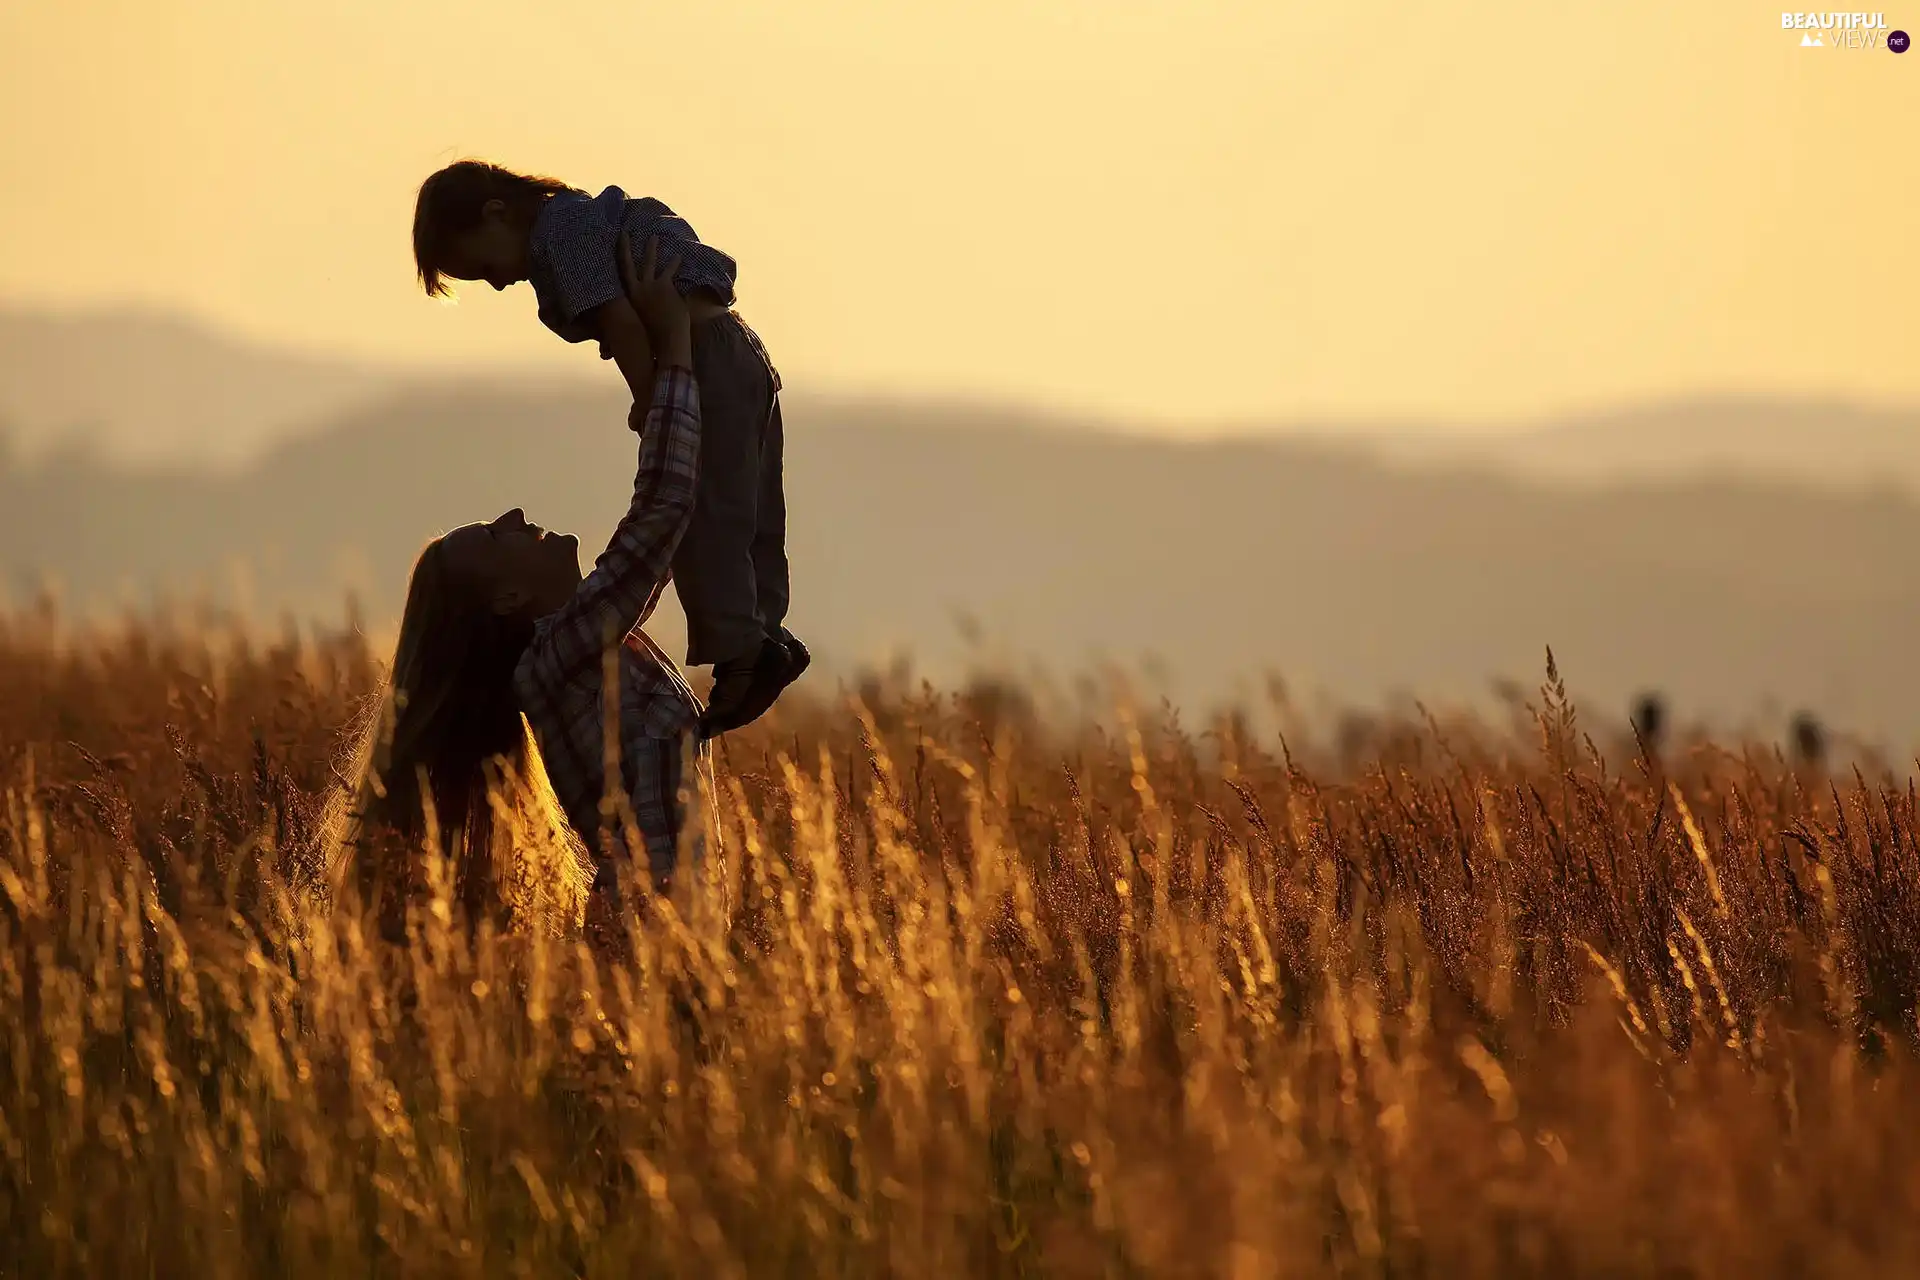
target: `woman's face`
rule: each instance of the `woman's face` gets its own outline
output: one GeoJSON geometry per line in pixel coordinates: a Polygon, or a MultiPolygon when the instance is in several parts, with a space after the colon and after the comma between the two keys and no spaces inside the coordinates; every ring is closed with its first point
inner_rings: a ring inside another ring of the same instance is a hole
{"type": "Polygon", "coordinates": [[[560,609],[571,597],[581,581],[577,539],[571,535],[551,533],[527,521],[522,510],[516,507],[489,523],[464,525],[442,537],[448,569],[473,586],[498,614],[539,618],[560,609]]]}

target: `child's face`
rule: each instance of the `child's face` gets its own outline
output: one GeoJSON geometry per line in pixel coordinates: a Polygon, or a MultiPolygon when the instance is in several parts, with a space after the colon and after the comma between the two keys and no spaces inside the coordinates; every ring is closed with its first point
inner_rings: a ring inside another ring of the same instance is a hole
{"type": "Polygon", "coordinates": [[[476,228],[453,235],[446,246],[441,271],[448,278],[467,281],[486,281],[499,291],[527,278],[528,231],[516,225],[502,201],[492,199],[483,207],[481,221],[476,228]]]}

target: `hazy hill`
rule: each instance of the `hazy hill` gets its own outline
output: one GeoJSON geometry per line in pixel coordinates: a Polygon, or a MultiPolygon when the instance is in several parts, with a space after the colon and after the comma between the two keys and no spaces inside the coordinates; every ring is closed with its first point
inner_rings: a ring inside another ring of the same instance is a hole
{"type": "MultiPolygon", "coordinates": [[[[1641,686],[1664,686],[1691,708],[1736,717],[1805,705],[1868,731],[1920,737],[1920,696],[1905,649],[1920,614],[1912,548],[1920,545],[1920,505],[1890,489],[1859,488],[1861,479],[1920,481],[1912,418],[1835,408],[1704,403],[1589,419],[1503,441],[1377,433],[1359,442],[1302,434],[1178,444],[955,406],[861,403],[795,394],[789,400],[789,466],[797,626],[828,658],[865,658],[903,647],[935,665],[967,656],[958,619],[971,616],[1000,650],[1077,671],[1094,655],[1161,658],[1176,693],[1197,699],[1254,687],[1266,670],[1361,701],[1405,689],[1432,698],[1483,693],[1497,674],[1536,684],[1550,642],[1576,684],[1613,713],[1641,686]],[[1522,482],[1517,475],[1588,479],[1579,487],[1522,482]]],[[[410,557],[434,532],[517,505],[597,547],[625,501],[635,443],[610,378],[549,385],[408,382],[395,375],[281,356],[153,318],[0,318],[0,411],[30,425],[90,404],[102,425],[99,450],[0,462],[0,562],[17,590],[52,572],[94,604],[201,584],[229,590],[235,561],[250,563],[255,605],[338,615],[346,586],[358,587],[376,619],[396,610],[410,557]],[[237,433],[223,470],[202,465],[226,430],[237,433]]]]}
{"type": "MultiPolygon", "coordinates": [[[[60,313],[0,305],[0,425],[31,453],[56,442],[116,461],[234,464],[407,386],[450,387],[450,377],[320,358],[235,338],[193,321],[151,311],[99,310],[60,313]]],[[[1876,409],[1835,402],[1785,403],[1721,397],[1573,415],[1527,427],[1488,428],[1469,423],[1332,422],[1222,423],[1216,433],[1235,438],[1293,437],[1413,465],[1468,464],[1533,479],[1593,483],[1729,473],[1831,487],[1895,485],[1920,494],[1920,409],[1876,409]]],[[[809,395],[803,386],[789,398],[811,421],[858,421],[917,427],[970,427],[984,422],[1104,432],[1114,424],[1027,414],[1014,408],[917,402],[879,403],[809,395]]],[[[610,370],[584,360],[575,387],[605,387],[610,370]]]]}
{"type": "MultiPolygon", "coordinates": [[[[831,657],[869,657],[898,644],[939,663],[965,654],[956,618],[969,613],[1003,649],[1076,670],[1092,655],[1163,658],[1179,695],[1208,698],[1276,668],[1299,684],[1370,700],[1397,688],[1435,697],[1481,693],[1495,674],[1535,683],[1549,642],[1577,684],[1613,711],[1641,685],[1663,685],[1695,708],[1734,715],[1805,703],[1860,728],[1906,736],[1920,730],[1920,689],[1909,676],[1908,642],[1920,621],[1920,590],[1909,564],[1920,539],[1920,507],[1908,500],[1723,483],[1570,492],[1461,471],[1399,469],[1290,442],[1184,444],[985,425],[904,430],[892,419],[795,413],[788,443],[797,628],[831,657]]],[[[0,536],[16,586],[52,569],[81,597],[197,581],[224,584],[233,559],[252,561],[257,602],[338,613],[341,582],[356,582],[376,614],[396,609],[412,553],[436,531],[516,505],[596,546],[625,502],[634,447],[617,394],[545,395],[475,387],[458,394],[416,390],[272,450],[242,473],[124,472],[73,457],[0,475],[0,536]]]]}
{"type": "Polygon", "coordinates": [[[1920,412],[1829,403],[1790,403],[1723,398],[1649,405],[1578,416],[1506,436],[1402,430],[1382,434],[1371,442],[1382,455],[1413,462],[1453,461],[1494,467],[1528,478],[1584,484],[1737,473],[1832,488],[1895,487],[1920,494],[1920,412]]]}
{"type": "Polygon", "coordinates": [[[170,315],[138,311],[55,313],[0,307],[0,416],[17,443],[33,453],[54,446],[91,451],[112,459],[233,463],[310,425],[383,394],[401,381],[401,376],[342,361],[311,358],[229,338],[201,324],[170,315]]]}

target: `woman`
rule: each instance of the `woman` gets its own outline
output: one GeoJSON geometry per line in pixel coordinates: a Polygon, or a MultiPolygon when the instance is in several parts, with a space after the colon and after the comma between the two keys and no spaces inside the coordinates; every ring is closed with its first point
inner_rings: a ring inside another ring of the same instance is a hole
{"type": "Polygon", "coordinates": [[[474,918],[532,895],[534,906],[557,899],[566,916],[591,878],[587,912],[605,922],[618,905],[625,865],[643,858],[657,882],[673,871],[682,825],[681,784],[689,757],[704,765],[708,754],[693,732],[702,708],[670,659],[639,629],[657,603],[694,506],[701,427],[687,306],[672,283],[677,258],[656,269],[653,240],[637,272],[624,235],[618,245],[623,285],[662,357],[650,404],[632,407],[641,440],[633,500],[591,573],[581,576],[576,538],[543,531],[516,509],[489,523],[463,526],[427,545],[414,567],[396,650],[387,715],[369,731],[346,840],[362,888],[376,900],[386,896],[393,866],[377,854],[404,840],[404,868],[431,834],[454,861],[456,894],[474,918]],[[529,867],[506,849],[533,845],[562,849],[558,868],[529,867]],[[543,841],[541,832],[502,830],[500,818],[537,825],[558,812],[572,830],[543,841]],[[501,866],[517,866],[518,885],[503,877],[501,866]]]}

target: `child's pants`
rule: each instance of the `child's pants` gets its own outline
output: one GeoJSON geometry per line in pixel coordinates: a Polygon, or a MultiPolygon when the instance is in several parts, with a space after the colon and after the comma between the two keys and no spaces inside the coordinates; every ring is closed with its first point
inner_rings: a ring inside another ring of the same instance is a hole
{"type": "Polygon", "coordinates": [[[721,663],[752,653],[762,639],[780,626],[788,609],[789,587],[782,466],[783,442],[778,376],[758,339],[737,315],[730,313],[701,322],[693,330],[693,359],[702,416],[700,467],[694,512],[673,563],[673,576],[688,626],[688,665],[721,663]]]}

